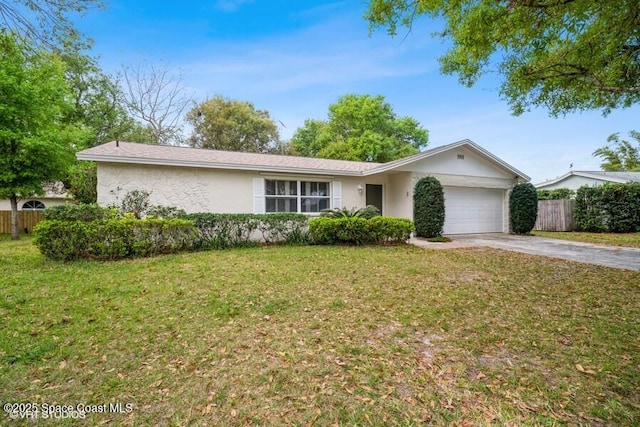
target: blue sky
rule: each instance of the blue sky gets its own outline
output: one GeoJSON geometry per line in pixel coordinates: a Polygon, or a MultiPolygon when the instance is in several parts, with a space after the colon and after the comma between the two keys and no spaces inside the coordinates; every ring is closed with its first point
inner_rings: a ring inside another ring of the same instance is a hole
{"type": "Polygon", "coordinates": [[[460,85],[455,76],[440,75],[437,58],[446,50],[446,43],[429,36],[438,23],[419,20],[410,33],[392,39],[383,30],[369,35],[368,25],[362,17],[366,7],[365,1],[257,0],[184,0],[180,1],[122,0],[105,0],[108,9],[90,11],[77,21],[77,27],[95,41],[93,52],[98,55],[105,72],[114,73],[125,67],[146,63],[163,63],[179,71],[197,102],[219,94],[230,98],[252,102],[257,109],[267,110],[276,122],[281,122],[280,133],[287,140],[307,118],[325,119],[329,105],[347,93],[383,95],[399,116],[413,116],[430,132],[430,148],[469,138],[530,176],[534,184],[567,173],[571,163],[574,170],[598,170],[600,161],[591,155],[594,150],[606,144],[608,135],[640,128],[637,124],[640,107],[614,111],[605,118],[598,112],[572,114],[559,118],[550,118],[544,110],[536,110],[514,118],[498,93],[499,75],[489,74],[471,88],[460,85]]]}

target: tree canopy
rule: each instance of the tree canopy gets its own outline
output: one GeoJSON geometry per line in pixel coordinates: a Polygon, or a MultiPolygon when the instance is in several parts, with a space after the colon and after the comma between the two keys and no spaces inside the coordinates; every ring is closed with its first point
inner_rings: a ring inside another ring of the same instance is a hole
{"type": "Polygon", "coordinates": [[[279,135],[277,127],[266,110],[257,110],[252,103],[225,98],[218,95],[197,105],[187,113],[186,119],[193,127],[193,132],[188,142],[192,147],[233,151],[264,153],[276,151],[279,146],[279,135]]]}
{"type": "Polygon", "coordinates": [[[635,144],[627,140],[621,139],[619,133],[611,134],[607,140],[609,144],[594,151],[593,155],[602,158],[601,168],[605,171],[636,171],[640,172],[640,132],[636,131],[630,131],[629,136],[635,140],[635,144]]]}
{"type": "Polygon", "coordinates": [[[0,29],[5,29],[31,41],[36,44],[50,46],[63,41],[69,42],[79,39],[79,34],[68,18],[69,13],[81,13],[93,8],[103,8],[103,0],[0,0],[0,29]]]}
{"type": "Polygon", "coordinates": [[[292,138],[291,143],[295,152],[303,156],[360,161],[386,162],[415,154],[428,144],[428,134],[415,119],[408,117],[397,117],[391,105],[382,96],[360,95],[350,94],[342,97],[329,107],[328,119],[324,121],[310,119],[305,121],[304,127],[298,129],[292,138]]]}
{"type": "Polygon", "coordinates": [[[605,114],[616,108],[630,107],[640,100],[640,3],[636,0],[510,0],[492,1],[470,0],[370,0],[365,17],[372,29],[385,28],[394,36],[403,25],[410,30],[420,16],[445,20],[444,29],[438,34],[452,43],[451,49],[440,59],[442,71],[447,74],[457,74],[461,83],[471,86],[485,73],[497,70],[504,78],[501,87],[501,94],[509,103],[514,114],[520,114],[534,106],[544,106],[555,116],[580,110],[600,110],[605,114]]]}
{"type": "Polygon", "coordinates": [[[86,133],[73,124],[64,123],[65,113],[72,109],[70,91],[65,79],[63,62],[55,55],[27,48],[12,36],[0,33],[0,197],[10,199],[12,211],[12,238],[19,239],[17,217],[17,199],[25,197],[43,193],[42,184],[64,178],[69,167],[73,162],[76,143],[87,138],[86,133]]]}
{"type": "Polygon", "coordinates": [[[65,76],[71,90],[73,108],[66,113],[65,122],[80,124],[86,128],[89,134],[89,138],[86,142],[85,146],[89,147],[115,140],[150,143],[154,140],[152,132],[139,122],[135,121],[129,113],[123,100],[123,94],[117,80],[102,71],[95,58],[81,53],[80,48],[89,49],[90,45],[74,46],[59,53],[65,64],[65,76]]]}

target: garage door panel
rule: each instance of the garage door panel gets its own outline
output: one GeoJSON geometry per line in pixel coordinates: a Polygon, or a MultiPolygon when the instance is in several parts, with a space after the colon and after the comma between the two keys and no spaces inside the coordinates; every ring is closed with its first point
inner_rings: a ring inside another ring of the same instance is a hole
{"type": "Polygon", "coordinates": [[[444,234],[457,234],[503,232],[504,200],[504,190],[466,187],[448,187],[444,186],[445,202],[445,223],[443,229],[444,234]]]}

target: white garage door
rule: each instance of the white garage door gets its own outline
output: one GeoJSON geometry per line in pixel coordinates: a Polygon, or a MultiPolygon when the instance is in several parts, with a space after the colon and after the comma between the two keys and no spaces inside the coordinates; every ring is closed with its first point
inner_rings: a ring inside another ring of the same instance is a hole
{"type": "Polygon", "coordinates": [[[463,187],[448,187],[444,186],[445,206],[445,221],[443,229],[444,234],[487,233],[492,232],[503,232],[504,198],[504,190],[463,187]]]}

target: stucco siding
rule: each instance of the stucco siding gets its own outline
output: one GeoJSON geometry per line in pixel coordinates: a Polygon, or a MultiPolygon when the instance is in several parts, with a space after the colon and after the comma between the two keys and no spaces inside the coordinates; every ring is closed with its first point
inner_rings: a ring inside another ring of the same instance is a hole
{"type": "Polygon", "coordinates": [[[443,186],[471,187],[509,189],[515,185],[516,181],[512,179],[498,178],[491,178],[476,176],[468,176],[433,173],[421,173],[420,172],[412,174],[412,189],[420,178],[428,176],[432,176],[439,180],[443,186]]]}
{"type": "Polygon", "coordinates": [[[173,206],[183,209],[189,213],[200,212],[233,213],[254,213],[254,178],[288,180],[323,181],[331,182],[338,181],[342,184],[341,207],[352,208],[360,208],[365,206],[365,194],[358,191],[358,185],[365,187],[367,183],[383,184],[386,192],[387,180],[386,176],[375,176],[365,178],[303,175],[297,174],[272,174],[246,171],[142,165],[133,165],[100,163],[98,169],[98,204],[103,205],[117,205],[128,192],[135,190],[144,190],[150,192],[150,202],[155,205],[173,206]]]}
{"type": "Polygon", "coordinates": [[[150,202],[155,205],[172,206],[183,209],[189,213],[200,212],[234,213],[245,212],[252,212],[252,178],[257,175],[251,172],[218,170],[196,168],[114,164],[101,163],[98,168],[98,204],[103,205],[117,205],[128,192],[135,190],[142,190],[150,192],[150,202]]]}
{"type": "Polygon", "coordinates": [[[334,179],[342,181],[343,191],[343,207],[351,209],[354,208],[362,208],[366,206],[366,193],[365,189],[367,184],[383,185],[383,210],[385,213],[389,210],[388,193],[389,183],[387,175],[375,175],[364,178],[356,177],[337,177],[334,179]],[[362,189],[361,193],[358,189],[359,185],[362,189]]]}
{"type": "Polygon", "coordinates": [[[510,179],[514,176],[507,171],[499,167],[494,163],[466,147],[459,147],[424,159],[406,166],[400,170],[419,173],[453,175],[494,178],[503,179],[510,179]]]}
{"type": "Polygon", "coordinates": [[[413,203],[413,197],[412,176],[410,172],[394,174],[389,176],[389,182],[387,194],[387,215],[390,216],[402,218],[412,219],[413,215],[413,211],[412,207],[413,203]]]}

